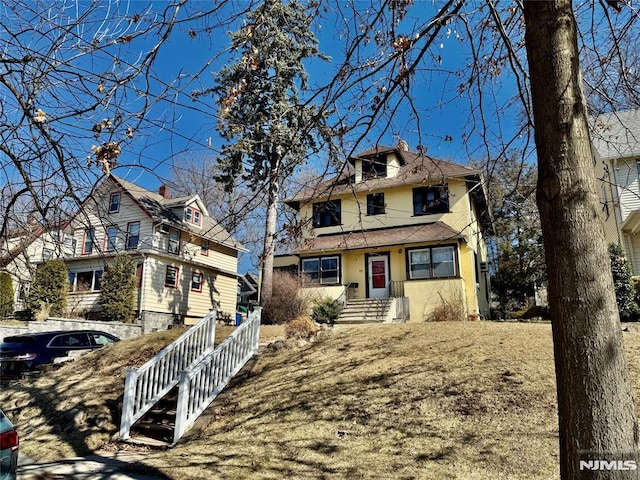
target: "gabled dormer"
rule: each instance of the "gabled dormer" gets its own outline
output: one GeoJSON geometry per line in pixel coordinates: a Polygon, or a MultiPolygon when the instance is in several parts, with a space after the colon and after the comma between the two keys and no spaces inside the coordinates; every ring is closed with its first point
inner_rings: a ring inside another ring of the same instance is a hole
{"type": "Polygon", "coordinates": [[[166,206],[177,218],[181,219],[183,223],[190,227],[202,228],[205,216],[209,216],[208,210],[199,195],[170,199],[168,192],[168,187],[163,185],[158,192],[167,201],[166,206]]]}
{"type": "Polygon", "coordinates": [[[405,163],[401,153],[403,148],[399,147],[391,147],[379,146],[361,153],[354,157],[349,158],[349,162],[354,166],[355,172],[355,183],[360,183],[372,179],[395,178],[398,174],[401,168],[405,163]]]}

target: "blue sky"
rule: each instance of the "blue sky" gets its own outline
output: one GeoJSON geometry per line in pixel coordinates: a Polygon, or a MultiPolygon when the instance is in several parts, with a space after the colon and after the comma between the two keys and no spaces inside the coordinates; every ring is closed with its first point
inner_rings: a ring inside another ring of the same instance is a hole
{"type": "MultiPolygon", "coordinates": [[[[155,133],[150,137],[140,139],[140,143],[132,145],[136,150],[145,145],[138,154],[126,151],[122,159],[124,164],[140,163],[153,172],[122,166],[115,173],[152,189],[158,188],[162,178],[171,178],[169,168],[174,157],[179,161],[186,156],[210,153],[214,155],[221,143],[215,131],[215,114],[216,108],[213,97],[206,97],[198,105],[202,112],[193,112],[185,108],[165,111],[169,125],[167,130],[155,133]],[[208,149],[210,138],[212,149],[208,149]]],[[[430,78],[416,76],[413,82],[414,101],[419,108],[423,144],[428,146],[428,155],[464,163],[468,160],[461,136],[467,120],[468,99],[456,98],[451,89],[456,89],[450,77],[440,82],[438,75],[430,72],[430,78]],[[443,104],[443,98],[455,101],[443,104]]],[[[156,74],[168,83],[182,73],[185,81],[192,72],[200,71],[215,54],[228,47],[230,40],[221,28],[208,34],[200,33],[192,39],[184,28],[175,30],[170,40],[162,47],[156,66],[156,74]]],[[[328,19],[317,31],[321,51],[333,59],[329,62],[317,60],[307,64],[311,85],[323,85],[332,78],[342,59],[343,40],[332,26],[332,20],[328,19]]],[[[464,50],[464,38],[454,28],[449,28],[437,46],[443,62],[437,66],[441,71],[457,69],[465,63],[464,50]]],[[[229,55],[224,55],[204,68],[201,82],[193,82],[186,89],[187,93],[196,88],[212,86],[214,82],[213,74],[221,68],[223,61],[230,61],[229,55]]],[[[401,112],[397,117],[396,133],[409,142],[411,148],[415,148],[419,142],[414,125],[407,123],[403,128],[401,112]]],[[[430,2],[420,2],[412,11],[414,16],[428,15],[436,7],[430,2]]],[[[394,144],[398,139],[391,131],[381,137],[380,143],[394,144]]],[[[378,138],[373,132],[358,149],[368,148],[378,138]]],[[[408,18],[409,24],[414,19],[408,18]]]]}

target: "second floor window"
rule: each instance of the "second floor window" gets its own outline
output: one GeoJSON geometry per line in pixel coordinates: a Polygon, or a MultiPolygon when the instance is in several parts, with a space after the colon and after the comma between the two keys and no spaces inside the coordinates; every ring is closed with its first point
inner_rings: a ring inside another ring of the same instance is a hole
{"type": "Polygon", "coordinates": [[[440,186],[419,187],[413,189],[413,210],[414,215],[424,215],[438,213],[445,213],[449,211],[449,202],[448,187],[445,185],[438,185],[440,186]]]}
{"type": "Polygon", "coordinates": [[[208,256],[209,252],[209,244],[208,240],[201,239],[201,247],[200,251],[201,255],[208,256]]]}
{"type": "Polygon", "coordinates": [[[121,194],[118,192],[110,194],[109,208],[108,212],[111,213],[116,213],[119,211],[120,205],[121,194]]]}
{"type": "Polygon", "coordinates": [[[117,227],[113,226],[109,226],[106,230],[105,247],[105,252],[112,252],[116,250],[117,227]]]}
{"type": "Polygon", "coordinates": [[[85,229],[85,231],[82,249],[82,254],[92,254],[95,243],[95,228],[85,229]]]}
{"type": "Polygon", "coordinates": [[[385,208],[384,193],[376,193],[372,194],[367,194],[367,215],[377,215],[385,213],[385,208]]]}
{"type": "Polygon", "coordinates": [[[127,229],[127,234],[126,249],[135,249],[138,247],[140,235],[140,222],[134,222],[128,224],[127,229]]]}
{"type": "Polygon", "coordinates": [[[313,227],[316,228],[340,225],[341,223],[341,200],[334,200],[332,201],[313,203],[313,227]]]}

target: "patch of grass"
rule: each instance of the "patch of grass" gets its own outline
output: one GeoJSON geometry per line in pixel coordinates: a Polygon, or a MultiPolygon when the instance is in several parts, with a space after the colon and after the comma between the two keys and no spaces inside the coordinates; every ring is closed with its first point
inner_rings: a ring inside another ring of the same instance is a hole
{"type": "MultiPolygon", "coordinates": [[[[322,341],[292,348],[265,351],[231,392],[221,395],[211,407],[208,423],[170,451],[148,453],[143,462],[173,479],[278,479],[282,478],[367,479],[558,479],[557,416],[550,325],[542,324],[471,322],[440,323],[371,325],[337,328],[322,341]]],[[[115,432],[118,399],[122,392],[125,365],[136,364],[119,360],[122,355],[135,355],[146,346],[133,340],[86,356],[37,380],[0,393],[0,404],[16,419],[22,435],[22,451],[41,460],[76,455],[98,447],[115,432]]],[[[634,386],[640,384],[640,335],[624,333],[634,386]]]]}

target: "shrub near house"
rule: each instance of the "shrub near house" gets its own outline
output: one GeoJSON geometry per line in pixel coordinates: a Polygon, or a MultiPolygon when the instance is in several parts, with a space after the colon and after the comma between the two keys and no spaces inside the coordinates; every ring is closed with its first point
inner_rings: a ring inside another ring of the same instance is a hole
{"type": "Polygon", "coordinates": [[[62,316],[66,313],[68,302],[68,297],[69,283],[67,270],[64,261],[58,259],[47,261],[38,267],[35,274],[33,282],[31,286],[27,300],[27,308],[37,316],[42,315],[62,316]]]}
{"type": "Polygon", "coordinates": [[[99,301],[102,310],[101,313],[104,320],[115,321],[129,323],[133,320],[134,314],[135,284],[135,265],[130,256],[124,255],[116,255],[113,261],[105,270],[102,280],[102,288],[99,301]]]}
{"type": "Polygon", "coordinates": [[[0,319],[8,315],[13,312],[13,301],[14,295],[12,278],[8,272],[0,272],[0,319]]]}

